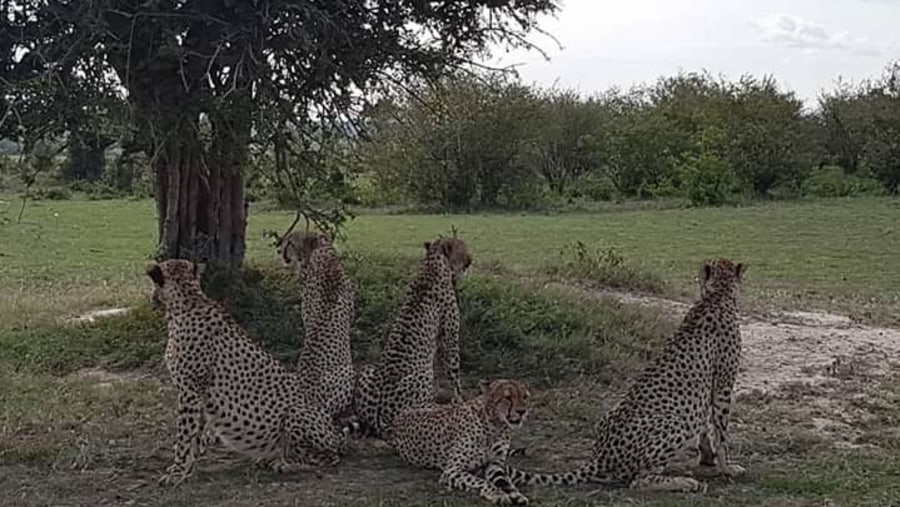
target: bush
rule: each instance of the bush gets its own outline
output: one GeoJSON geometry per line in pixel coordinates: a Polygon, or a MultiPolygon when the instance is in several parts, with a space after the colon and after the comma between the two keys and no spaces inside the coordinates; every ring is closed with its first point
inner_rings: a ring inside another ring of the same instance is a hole
{"type": "Polygon", "coordinates": [[[71,199],[72,195],[68,188],[64,187],[51,187],[49,188],[33,188],[28,190],[27,195],[30,198],[34,200],[67,200],[71,199]]]}
{"type": "Polygon", "coordinates": [[[358,176],[352,180],[350,184],[352,193],[360,205],[367,207],[378,207],[405,203],[409,202],[409,198],[404,194],[402,189],[396,185],[387,184],[381,181],[371,174],[364,174],[358,176]]]}
{"type": "Polygon", "coordinates": [[[614,183],[609,177],[603,176],[588,175],[578,180],[574,185],[571,192],[573,197],[579,197],[583,196],[594,201],[611,201],[619,197],[614,183]]]}
{"type": "Polygon", "coordinates": [[[69,184],[69,188],[73,191],[82,193],[90,200],[104,200],[121,198],[129,195],[129,191],[115,188],[103,180],[92,181],[86,180],[76,180],[69,184]]]}
{"type": "Polygon", "coordinates": [[[560,264],[548,267],[549,274],[589,281],[594,284],[613,288],[634,290],[651,293],[662,293],[665,289],[665,284],[661,277],[655,274],[646,272],[629,262],[616,248],[612,247],[591,249],[584,242],[577,241],[563,247],[560,252],[560,264]]]}
{"type": "Polygon", "coordinates": [[[687,161],[679,167],[679,177],[681,181],[681,190],[694,206],[717,206],[727,202],[737,186],[737,180],[731,165],[726,161],[714,155],[706,154],[688,157],[687,161]]]}
{"type": "Polygon", "coordinates": [[[814,172],[803,182],[802,191],[804,195],[819,197],[846,197],[868,195],[884,195],[884,187],[880,181],[871,176],[848,174],[839,166],[825,166],[814,172]]]}

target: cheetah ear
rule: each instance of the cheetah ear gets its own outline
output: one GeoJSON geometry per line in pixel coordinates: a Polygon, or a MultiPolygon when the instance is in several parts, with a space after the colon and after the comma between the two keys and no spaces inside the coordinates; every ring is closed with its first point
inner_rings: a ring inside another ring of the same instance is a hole
{"type": "Polygon", "coordinates": [[[326,232],[321,232],[318,237],[318,246],[321,247],[327,246],[333,243],[333,236],[326,232]]]}
{"type": "Polygon", "coordinates": [[[701,266],[700,273],[700,281],[701,285],[705,285],[707,281],[711,278],[712,274],[712,267],[708,261],[704,261],[701,266]]]}
{"type": "Polygon", "coordinates": [[[738,281],[741,281],[747,267],[745,263],[738,263],[735,267],[735,274],[738,281]]]}
{"type": "Polygon", "coordinates": [[[449,259],[450,259],[454,249],[454,246],[452,242],[448,241],[441,243],[441,248],[443,255],[449,259]]]}
{"type": "Polygon", "coordinates": [[[162,287],[164,282],[163,272],[158,264],[154,263],[146,269],[146,273],[157,286],[162,287]]]}
{"type": "Polygon", "coordinates": [[[200,279],[205,271],[207,266],[206,263],[194,263],[194,274],[197,279],[200,279]]]}
{"type": "Polygon", "coordinates": [[[430,250],[431,244],[431,242],[427,241],[425,242],[424,243],[424,247],[426,251],[426,252],[430,250]]]}
{"type": "Polygon", "coordinates": [[[484,379],[483,379],[479,381],[479,385],[480,391],[483,394],[487,394],[491,384],[491,381],[484,379]]]}

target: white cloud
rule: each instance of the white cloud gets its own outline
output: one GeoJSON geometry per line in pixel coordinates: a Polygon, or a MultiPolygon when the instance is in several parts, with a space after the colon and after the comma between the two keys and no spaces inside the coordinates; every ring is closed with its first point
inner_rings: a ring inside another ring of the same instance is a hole
{"type": "Polygon", "coordinates": [[[777,14],[763,18],[755,23],[761,40],[767,43],[810,51],[821,50],[830,50],[845,51],[857,55],[876,56],[884,52],[884,48],[880,47],[864,37],[855,37],[846,31],[832,32],[824,26],[815,22],[796,17],[783,14],[777,14]]]}

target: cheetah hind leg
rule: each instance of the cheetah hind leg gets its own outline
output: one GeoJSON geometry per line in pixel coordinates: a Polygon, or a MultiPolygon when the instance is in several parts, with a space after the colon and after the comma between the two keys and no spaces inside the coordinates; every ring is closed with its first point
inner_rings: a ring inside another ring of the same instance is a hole
{"type": "Polygon", "coordinates": [[[691,477],[672,476],[668,476],[653,474],[649,474],[638,478],[631,482],[630,488],[648,491],[671,492],[698,493],[706,493],[708,485],[691,477]]]}
{"type": "MultiPolygon", "coordinates": [[[[303,468],[307,466],[315,467],[334,466],[340,461],[340,455],[345,449],[347,445],[347,434],[338,427],[324,412],[301,407],[292,407],[289,418],[286,422],[282,443],[282,456],[299,457],[303,468]]],[[[289,463],[297,462],[297,459],[288,459],[289,463]]]]}

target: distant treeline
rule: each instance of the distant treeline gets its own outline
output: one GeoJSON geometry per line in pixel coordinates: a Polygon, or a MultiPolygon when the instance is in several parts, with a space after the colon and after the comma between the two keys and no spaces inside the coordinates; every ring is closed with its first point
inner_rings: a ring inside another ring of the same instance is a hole
{"type": "MultiPolygon", "coordinates": [[[[590,97],[568,90],[527,86],[508,74],[458,74],[438,82],[406,83],[368,108],[356,122],[304,132],[284,132],[294,141],[289,152],[252,144],[245,175],[249,198],[273,199],[289,207],[310,204],[337,216],[346,204],[373,206],[400,204],[447,210],[487,208],[542,208],[568,202],[678,197],[697,205],[716,205],[745,199],[895,194],[900,182],[900,62],[888,65],[882,77],[854,84],[838,84],[810,107],[771,78],[744,77],[732,82],[701,73],[682,74],[628,90],[613,89],[590,97]]],[[[70,135],[31,152],[23,166],[19,157],[0,157],[0,189],[30,188],[37,174],[99,198],[133,194],[152,196],[155,190],[147,159],[129,137],[70,135]],[[99,140],[92,143],[73,142],[83,138],[99,140]]],[[[3,140],[0,149],[8,154],[19,151],[16,144],[3,140]]],[[[38,184],[29,192],[37,197],[47,193],[38,184]]],[[[66,198],[68,189],[46,194],[66,198]]]]}
{"type": "Polygon", "coordinates": [[[771,78],[744,77],[734,83],[700,73],[682,74],[628,90],[611,90],[591,97],[567,90],[534,88],[503,76],[460,75],[436,84],[413,84],[393,97],[381,101],[366,114],[367,140],[361,143],[358,172],[366,176],[363,199],[372,202],[409,202],[452,209],[479,207],[529,207],[558,198],[604,200],[619,198],[685,197],[697,205],[717,205],[738,197],[828,196],[895,193],[900,182],[900,64],[890,64],[881,78],[851,85],[840,84],[820,97],[817,107],[807,109],[794,92],[782,88],[771,78]]]}

